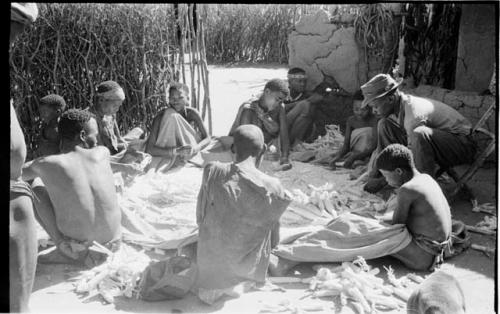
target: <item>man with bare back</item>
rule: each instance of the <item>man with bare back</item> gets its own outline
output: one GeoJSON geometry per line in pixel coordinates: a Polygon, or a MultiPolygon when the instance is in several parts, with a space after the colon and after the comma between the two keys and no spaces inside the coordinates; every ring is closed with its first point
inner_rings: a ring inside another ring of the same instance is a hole
{"type": "Polygon", "coordinates": [[[420,172],[416,169],[411,150],[400,144],[390,144],[377,156],[376,165],[390,185],[398,189],[397,196],[397,205],[392,218],[392,224],[405,224],[412,237],[411,243],[405,248],[393,255],[409,268],[423,270],[432,269],[442,263],[445,249],[450,249],[452,226],[450,207],[439,185],[430,175],[420,172]]]}
{"type": "Polygon", "coordinates": [[[89,267],[104,261],[105,254],[96,254],[88,249],[95,241],[114,252],[119,247],[121,236],[121,213],[118,205],[114,182],[109,160],[110,152],[105,146],[97,146],[98,129],[96,121],[92,113],[84,110],[71,109],[62,114],[58,127],[61,138],[61,154],[38,158],[25,164],[22,177],[25,181],[34,179],[33,190],[37,197],[35,201],[36,216],[38,220],[56,244],[57,249],[44,255],[39,255],[39,263],[69,263],[84,264],[89,267]]]}

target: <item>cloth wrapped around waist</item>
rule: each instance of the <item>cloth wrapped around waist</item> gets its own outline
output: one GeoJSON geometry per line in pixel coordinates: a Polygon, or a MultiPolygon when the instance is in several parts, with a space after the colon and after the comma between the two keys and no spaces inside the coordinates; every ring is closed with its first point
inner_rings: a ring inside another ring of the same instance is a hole
{"type": "Polygon", "coordinates": [[[30,185],[26,182],[21,180],[10,180],[10,188],[11,198],[13,193],[24,195],[30,197],[33,201],[34,195],[30,185]]]}

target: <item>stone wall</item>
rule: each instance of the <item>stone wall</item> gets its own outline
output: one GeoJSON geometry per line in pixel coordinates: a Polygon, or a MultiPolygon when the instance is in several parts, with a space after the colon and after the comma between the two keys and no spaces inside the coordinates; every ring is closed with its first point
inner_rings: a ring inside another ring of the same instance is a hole
{"type": "Polygon", "coordinates": [[[498,57],[495,53],[495,45],[498,39],[498,34],[496,34],[496,24],[498,24],[498,18],[495,12],[495,4],[462,4],[462,14],[460,24],[460,28],[455,81],[455,89],[460,90],[482,92],[488,88],[494,70],[493,63],[498,57]]]}

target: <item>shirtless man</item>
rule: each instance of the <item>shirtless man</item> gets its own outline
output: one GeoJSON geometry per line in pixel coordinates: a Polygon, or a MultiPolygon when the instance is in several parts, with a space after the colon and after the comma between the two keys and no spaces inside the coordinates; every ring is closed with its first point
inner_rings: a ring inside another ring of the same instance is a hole
{"type": "MultiPolygon", "coordinates": [[[[28,304],[35,276],[37,249],[35,218],[33,213],[32,192],[28,184],[21,180],[22,167],[26,157],[26,143],[11,99],[10,104],[10,171],[9,236],[9,290],[10,312],[28,312],[28,304]]],[[[11,45],[28,24],[34,22],[38,15],[37,5],[33,3],[11,3],[10,41],[11,45]]]]}
{"type": "Polygon", "coordinates": [[[110,151],[102,146],[97,146],[97,138],[98,132],[96,120],[91,113],[85,110],[70,109],[61,116],[58,126],[61,138],[61,154],[38,158],[26,164],[23,169],[23,180],[31,180],[39,177],[43,182],[42,185],[38,179],[33,182],[33,190],[38,198],[35,202],[35,207],[38,220],[56,244],[57,249],[45,255],[38,256],[40,262],[85,264],[90,267],[104,261],[103,255],[95,254],[87,249],[96,241],[112,251],[118,249],[121,236],[121,212],[118,206],[112,171],[109,162],[110,151]]]}
{"type": "Polygon", "coordinates": [[[400,260],[409,268],[420,270],[432,269],[442,263],[445,250],[451,246],[451,231],[452,226],[450,209],[447,201],[438,183],[429,175],[418,171],[415,167],[411,151],[406,147],[400,144],[390,144],[377,156],[376,165],[390,185],[397,188],[397,205],[392,218],[392,224],[405,224],[412,237],[411,243],[393,256],[400,260]]]}
{"type": "Polygon", "coordinates": [[[287,168],[292,168],[289,160],[290,144],[288,134],[288,130],[285,107],[283,102],[289,95],[289,90],[286,82],[280,79],[272,79],[265,84],[263,94],[257,99],[253,99],[246,102],[241,105],[228,135],[232,136],[237,127],[246,124],[252,124],[258,126],[264,134],[264,140],[267,145],[274,139],[279,137],[281,152],[280,164],[287,168]]]}
{"type": "Polygon", "coordinates": [[[276,231],[278,221],[290,202],[279,180],[263,173],[257,169],[265,149],[264,138],[261,130],[255,125],[242,125],[233,131],[236,162],[232,163],[211,162],[205,167],[197,205],[197,222],[199,226],[199,236],[197,252],[199,298],[210,304],[229,289],[245,281],[264,283],[272,246],[279,240],[272,237],[273,230],[276,231]]]}

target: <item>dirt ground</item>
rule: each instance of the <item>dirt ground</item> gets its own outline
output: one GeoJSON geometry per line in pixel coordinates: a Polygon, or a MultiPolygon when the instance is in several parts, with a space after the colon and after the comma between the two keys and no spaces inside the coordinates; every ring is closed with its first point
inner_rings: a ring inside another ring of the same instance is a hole
{"type": "MultiPolygon", "coordinates": [[[[292,284],[281,285],[286,292],[276,291],[266,292],[262,291],[250,292],[236,299],[226,299],[211,306],[205,305],[192,294],[181,300],[157,302],[147,302],[120,297],[115,299],[115,304],[104,304],[99,296],[90,296],[81,298],[72,292],[73,286],[71,281],[77,268],[64,265],[39,265],[37,269],[37,274],[30,302],[31,311],[35,313],[114,313],[121,312],[144,313],[258,313],[264,303],[275,304],[281,300],[289,300],[297,303],[307,287],[302,284],[292,284]]],[[[261,90],[266,80],[276,77],[286,78],[286,68],[271,65],[263,67],[226,67],[210,66],[210,93],[214,119],[213,135],[226,135],[240,104],[247,98],[261,90]]],[[[468,313],[494,313],[498,296],[495,285],[496,279],[496,256],[488,256],[481,252],[470,249],[460,255],[444,262],[443,269],[456,277],[464,290],[468,313]]],[[[480,203],[497,202],[497,173],[496,164],[490,164],[479,170],[469,184],[480,203]]],[[[484,214],[471,212],[472,205],[466,200],[458,198],[451,203],[453,218],[461,220],[472,226],[484,218],[484,214]]],[[[325,307],[325,313],[354,313],[353,309],[347,306],[342,309],[335,305],[331,298],[323,298],[316,300],[306,299],[299,302],[303,304],[321,302],[325,307]]],[[[400,276],[409,272],[397,260],[387,257],[369,261],[370,265],[382,268],[391,265],[395,270],[396,275],[400,276]]],[[[473,243],[497,248],[496,237],[475,234],[471,233],[473,243]]],[[[290,271],[289,276],[309,277],[314,275],[310,264],[301,264],[290,271]]],[[[445,190],[452,189],[453,182],[444,186],[445,190]]],[[[395,311],[383,313],[398,313],[395,311]]],[[[422,271],[421,275],[428,274],[422,271]]]]}

